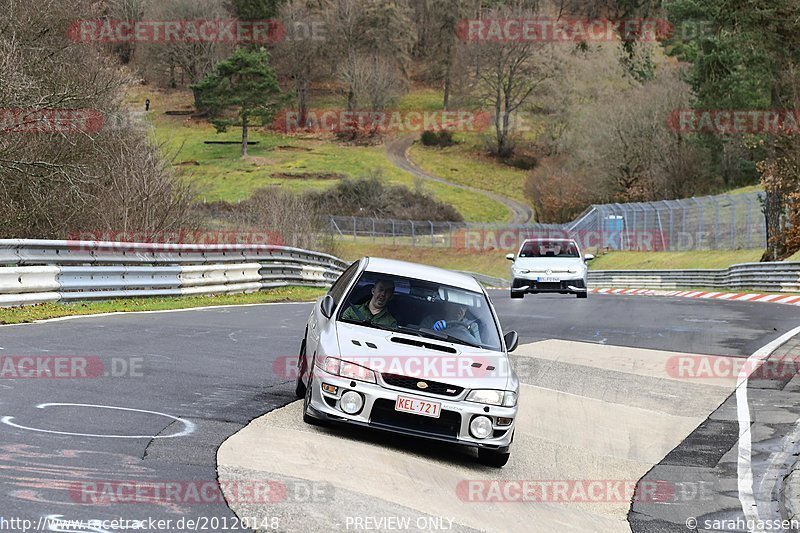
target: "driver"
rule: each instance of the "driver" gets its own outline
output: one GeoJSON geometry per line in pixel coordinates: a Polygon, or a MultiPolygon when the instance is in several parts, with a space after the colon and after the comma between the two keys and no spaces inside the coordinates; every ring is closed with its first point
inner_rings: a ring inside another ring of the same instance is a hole
{"type": "Polygon", "coordinates": [[[387,305],[394,295],[394,281],[386,279],[378,279],[371,290],[372,296],[369,302],[359,305],[351,305],[346,309],[342,315],[343,319],[386,327],[396,329],[398,325],[397,320],[389,313],[387,305]]]}
{"type": "Polygon", "coordinates": [[[467,307],[466,305],[455,303],[448,303],[445,308],[444,313],[444,318],[437,321],[435,317],[428,317],[426,321],[434,331],[442,331],[453,330],[456,328],[467,331],[470,335],[477,343],[481,342],[479,330],[479,326],[477,322],[466,319],[467,307]]]}

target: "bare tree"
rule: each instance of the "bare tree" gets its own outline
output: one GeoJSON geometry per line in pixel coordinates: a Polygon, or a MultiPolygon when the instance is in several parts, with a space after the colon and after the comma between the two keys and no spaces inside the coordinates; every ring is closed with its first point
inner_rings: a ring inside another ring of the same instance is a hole
{"type": "MultiPolygon", "coordinates": [[[[165,172],[156,150],[148,146],[146,134],[138,129],[106,123],[80,124],[76,122],[56,131],[38,124],[33,130],[4,123],[5,132],[0,133],[0,224],[6,237],[64,237],[70,232],[124,224],[144,212],[163,213],[158,226],[182,224],[190,194],[181,188],[181,184],[165,172]],[[114,194],[123,194],[117,189],[126,182],[133,184],[124,193],[134,199],[123,217],[114,204],[114,194]],[[171,203],[184,205],[182,210],[164,207],[171,203]],[[151,191],[143,196],[137,196],[132,189],[151,191]]],[[[67,37],[70,23],[77,18],[95,19],[99,16],[90,0],[79,0],[68,5],[52,0],[33,3],[19,0],[1,0],[0,7],[7,16],[0,23],[0,109],[18,109],[31,116],[52,111],[81,109],[105,117],[121,114],[122,91],[130,81],[119,74],[116,63],[104,55],[102,47],[87,43],[71,42],[67,37]]]]}
{"type": "MultiPolygon", "coordinates": [[[[513,153],[512,128],[513,116],[539,92],[543,93],[547,91],[547,84],[557,76],[560,68],[559,63],[554,60],[552,46],[528,41],[507,41],[503,42],[480,42],[473,45],[479,48],[482,68],[478,77],[478,93],[484,104],[493,109],[495,132],[495,140],[490,150],[499,157],[508,157],[513,153]]],[[[486,18],[497,19],[528,18],[535,15],[530,11],[505,8],[493,12],[486,18]]]]}
{"type": "Polygon", "coordinates": [[[275,68],[279,75],[292,81],[296,95],[300,124],[305,123],[308,111],[309,94],[312,83],[323,78],[323,65],[327,35],[314,35],[311,30],[316,24],[324,29],[320,11],[311,9],[306,0],[293,0],[283,6],[280,12],[280,17],[286,29],[286,37],[274,46],[272,57],[275,68]]]}
{"type": "MultiPolygon", "coordinates": [[[[149,43],[145,46],[144,63],[139,65],[146,71],[155,71],[155,76],[166,86],[174,88],[195,83],[211,72],[216,64],[230,52],[231,45],[211,39],[182,42],[149,43]]],[[[148,6],[143,17],[149,20],[213,20],[230,18],[222,0],[171,0],[167,2],[151,2],[148,6]]]]}
{"type": "Polygon", "coordinates": [[[398,96],[404,84],[402,76],[392,65],[388,64],[379,57],[359,54],[354,54],[343,59],[339,67],[338,77],[349,87],[348,98],[348,111],[363,108],[371,110],[382,110],[398,96]]]}

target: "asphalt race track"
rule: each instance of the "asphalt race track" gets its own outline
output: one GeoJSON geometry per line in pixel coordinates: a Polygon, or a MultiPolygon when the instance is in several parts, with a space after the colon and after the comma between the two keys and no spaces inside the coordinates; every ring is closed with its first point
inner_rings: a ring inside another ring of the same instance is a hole
{"type": "MultiPolygon", "coordinates": [[[[85,356],[104,363],[100,375],[65,379],[0,379],[0,499],[0,520],[29,519],[36,526],[43,517],[56,516],[70,520],[173,520],[169,527],[142,526],[139,531],[233,530],[238,522],[217,488],[217,452],[224,441],[267,412],[275,415],[253,423],[267,432],[249,448],[239,448],[233,460],[246,463],[251,455],[265,458],[287,444],[277,437],[290,434],[299,415],[286,362],[295,360],[310,304],[270,304],[174,312],[123,314],[0,327],[0,357],[85,356]],[[200,520],[198,527],[179,527],[177,520],[200,520]]],[[[528,430],[532,438],[544,431],[559,431],[581,443],[571,448],[573,455],[593,446],[581,428],[612,413],[607,408],[627,385],[589,383],[589,379],[615,379],[611,365],[631,361],[635,384],[620,411],[628,420],[625,449],[635,481],[662,467],[684,481],[702,477],[713,481],[700,507],[736,513],[736,472],[720,466],[736,444],[735,415],[725,403],[734,389],[728,382],[703,389],[695,384],[674,384],[676,393],[692,386],[692,398],[679,398],[662,409],[665,421],[680,419],[681,439],[660,433],[660,422],[636,432],[638,410],[656,409],[654,398],[640,392],[658,382],[635,366],[676,353],[745,358],[800,324],[800,308],[792,306],[650,297],[590,295],[586,300],[556,295],[530,295],[512,302],[504,291],[491,292],[505,330],[517,329],[524,345],[519,357],[536,358],[564,371],[560,384],[552,384],[555,375],[531,374],[530,411],[550,404],[551,412],[540,419],[532,416],[528,430]],[[555,417],[560,397],[582,395],[571,412],[597,413],[574,421],[555,417]],[[571,374],[570,358],[592,370],[591,375],[571,374]],[[601,386],[604,404],[585,404],[583,398],[595,395],[601,386]],[[713,411],[720,425],[707,428],[713,411]]],[[[256,524],[260,530],[295,530],[289,515],[307,516],[309,530],[365,530],[368,522],[329,523],[314,498],[359,516],[403,516],[409,510],[392,497],[393,478],[420,477],[424,492],[407,498],[424,506],[436,501],[437,484],[474,477],[525,477],[530,470],[522,455],[515,467],[515,454],[506,469],[490,472],[448,446],[431,446],[365,434],[301,428],[334,444],[326,453],[350,466],[349,455],[391,458],[365,467],[365,479],[379,477],[384,496],[362,495],[340,479],[359,479],[359,472],[336,470],[292,476],[288,465],[301,464],[297,457],[285,457],[285,465],[271,465],[276,494],[283,490],[283,510],[256,524]],[[420,464],[435,465],[434,475],[392,469],[420,464]],[[401,464],[391,462],[394,455],[403,457],[401,464]]],[[[600,510],[582,505],[549,507],[537,516],[566,528],[586,510],[605,521],[593,521],[596,530],[633,527],[637,531],[679,531],[688,511],[678,502],[652,510],[617,501],[600,510]]],[[[774,422],[762,436],[774,444],[790,433],[799,416],[788,380],[750,395],[754,420],[766,408],[774,422]],[[770,399],[777,393],[783,394],[779,403],[770,399]]],[[[442,523],[434,513],[423,513],[428,529],[472,530],[493,528],[458,519],[456,507],[442,523]]],[[[67,526],[50,524],[50,531],[124,531],[132,527],[67,526]]],[[[247,468],[230,468],[219,479],[250,480],[247,468]]],[[[618,449],[621,436],[596,434],[601,446],[618,449]]],[[[230,504],[242,517],[259,512],[253,505],[230,504]]],[[[548,470],[552,480],[560,473],[558,463],[548,470]]],[[[374,529],[396,530],[389,521],[374,529]]],[[[471,507],[465,514],[482,514],[471,507]]]]}

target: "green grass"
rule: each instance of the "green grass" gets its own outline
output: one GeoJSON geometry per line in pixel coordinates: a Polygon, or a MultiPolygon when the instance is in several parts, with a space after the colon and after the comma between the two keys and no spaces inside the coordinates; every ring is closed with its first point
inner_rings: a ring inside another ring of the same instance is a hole
{"type": "MultiPolygon", "coordinates": [[[[510,278],[510,262],[505,259],[506,252],[499,250],[485,252],[458,250],[446,247],[439,247],[396,245],[369,242],[366,238],[357,241],[343,240],[336,241],[335,255],[347,260],[354,260],[364,256],[376,256],[421,263],[453,270],[465,270],[502,278],[510,278]]],[[[666,252],[611,252],[598,257],[589,263],[590,270],[636,270],[659,269],[720,269],[739,263],[758,261],[763,251],[759,250],[666,252]]]]}
{"type": "Polygon", "coordinates": [[[0,308],[0,324],[15,324],[60,317],[80,315],[88,315],[117,312],[173,310],[198,307],[300,301],[312,301],[325,293],[327,289],[308,287],[283,287],[260,292],[247,294],[232,294],[213,296],[200,296],[157,298],[119,299],[93,302],[51,303],[12,308],[0,308]]]}
{"type": "Polygon", "coordinates": [[[611,252],[598,257],[589,263],[591,270],[635,270],[658,269],[717,269],[726,268],[734,264],[758,261],[763,252],[760,248],[751,250],[724,250],[673,252],[611,252]]]}
{"type": "Polygon", "coordinates": [[[426,147],[417,143],[409,150],[410,158],[424,170],[452,182],[492,192],[526,203],[524,187],[529,172],[496,162],[489,157],[481,154],[482,150],[480,140],[474,135],[457,134],[456,139],[461,143],[447,148],[426,147]]]}
{"type": "Polygon", "coordinates": [[[348,242],[336,241],[336,254],[341,258],[348,261],[352,261],[365,256],[382,257],[425,264],[451,270],[464,270],[507,279],[510,278],[510,270],[511,262],[505,259],[505,254],[497,251],[489,252],[470,251],[439,247],[424,247],[396,246],[353,241],[348,242]]]}
{"type": "Polygon", "coordinates": [[[759,185],[753,185],[742,187],[728,191],[724,194],[741,194],[748,193],[759,192],[763,191],[763,186],[759,185]]]}
{"type": "MultiPolygon", "coordinates": [[[[354,178],[380,172],[388,182],[411,188],[415,188],[415,177],[395,167],[387,160],[383,146],[366,147],[344,146],[326,139],[295,135],[286,135],[257,128],[250,129],[249,140],[260,142],[248,148],[248,158],[240,158],[240,145],[205,145],[204,140],[240,141],[241,133],[234,129],[219,135],[206,121],[196,121],[187,116],[166,116],[164,110],[192,109],[190,93],[147,91],[138,88],[127,95],[129,103],[151,99],[150,121],[154,125],[155,139],[179,171],[180,175],[198,186],[198,196],[208,201],[223,200],[233,202],[248,198],[253,191],[261,187],[274,186],[297,193],[328,188],[336,183],[336,179],[313,179],[301,175],[311,173],[335,173],[354,178]],[[299,175],[299,178],[274,178],[275,174],[299,175]]],[[[452,204],[467,221],[506,221],[510,216],[506,208],[498,203],[448,185],[425,182],[422,187],[438,200],[452,204]]],[[[404,105],[433,105],[436,95],[435,91],[422,91],[407,95],[404,105]]]]}

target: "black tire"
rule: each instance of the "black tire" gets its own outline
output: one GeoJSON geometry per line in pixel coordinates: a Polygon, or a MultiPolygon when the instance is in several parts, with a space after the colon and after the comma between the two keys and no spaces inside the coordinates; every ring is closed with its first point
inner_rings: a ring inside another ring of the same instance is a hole
{"type": "Polygon", "coordinates": [[[314,362],[312,361],[309,365],[309,374],[308,383],[304,397],[303,408],[303,421],[308,424],[314,426],[321,426],[325,425],[324,422],[308,414],[308,406],[309,406],[313,389],[313,372],[312,370],[314,362]]]}
{"type": "Polygon", "coordinates": [[[588,297],[588,293],[587,292],[583,292],[581,293],[577,293],[577,298],[582,298],[584,299],[588,297]]]}
{"type": "Polygon", "coordinates": [[[478,448],[478,460],[481,464],[492,467],[501,468],[506,465],[510,457],[510,452],[500,452],[496,450],[482,448],[478,448]]]}
{"type": "MultiPolygon", "coordinates": [[[[297,367],[298,375],[296,379],[296,386],[295,393],[297,398],[301,399],[305,397],[307,388],[306,387],[302,380],[303,364],[305,359],[306,351],[306,339],[304,338],[302,342],[298,358],[298,362],[297,367]]],[[[307,363],[306,365],[306,373],[308,370],[307,363]]]]}

